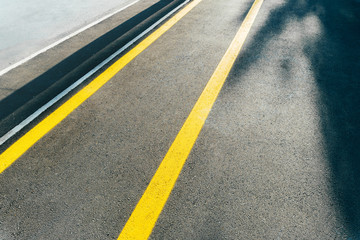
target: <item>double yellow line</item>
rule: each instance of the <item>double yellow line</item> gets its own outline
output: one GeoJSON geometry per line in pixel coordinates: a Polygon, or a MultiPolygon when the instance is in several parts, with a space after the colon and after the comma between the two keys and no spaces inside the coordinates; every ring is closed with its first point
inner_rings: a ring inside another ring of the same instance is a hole
{"type": "MultiPolygon", "coordinates": [[[[147,239],[150,235],[154,226],[172,190],[186,160],[225,81],[239,53],[262,4],[264,0],[255,0],[251,8],[231,44],[216,69],[170,148],[151,181],[123,229],[118,240],[129,239],[147,239]]],[[[34,144],[100,88],[114,76],[118,72],[168,30],[203,0],[194,0],[163,25],[107,69],[100,75],[27,133],[0,155],[0,173],[6,169],[34,144]]]]}

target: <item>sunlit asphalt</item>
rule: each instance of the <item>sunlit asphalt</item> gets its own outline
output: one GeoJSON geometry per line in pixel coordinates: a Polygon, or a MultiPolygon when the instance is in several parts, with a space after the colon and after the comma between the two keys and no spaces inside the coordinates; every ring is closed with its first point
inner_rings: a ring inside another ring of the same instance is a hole
{"type": "MultiPolygon", "coordinates": [[[[359,1],[265,0],[252,28],[186,162],[171,194],[152,232],[150,239],[358,239],[360,235],[360,93],[359,74],[360,36],[359,1]]],[[[254,1],[230,1],[204,0],[182,19],[119,72],[107,83],[25,153],[0,175],[0,239],[117,239],[121,231],[234,37],[254,1]]],[[[182,1],[151,1],[143,0],[0,77],[0,133],[4,133],[85,73],[110,53],[117,49],[182,1]]],[[[93,79],[93,77],[50,109],[0,148],[2,152],[93,79]]]]}

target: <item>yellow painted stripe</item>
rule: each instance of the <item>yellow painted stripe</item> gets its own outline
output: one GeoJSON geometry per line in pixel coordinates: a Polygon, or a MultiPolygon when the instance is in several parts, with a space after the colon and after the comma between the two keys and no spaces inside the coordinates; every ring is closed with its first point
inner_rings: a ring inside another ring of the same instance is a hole
{"type": "Polygon", "coordinates": [[[117,240],[142,239],[147,239],[150,235],[154,226],[172,190],[184,164],[201,130],[210,111],[235,61],[237,57],[260,8],[264,0],[255,0],[255,1],[231,44],[212,76],[191,112],[170,148],[141,198],[119,236],[117,240]]]}
{"type": "Polygon", "coordinates": [[[0,155],[0,174],[12,164],[33,145],[41,138],[64,119],[81,104],[98,90],[117,73],[138,55],[148,47],[175,24],[198,4],[202,0],[196,0],[189,4],[170,19],[158,29],[142,41],[135,47],[112,65],[96,78],[88,85],[72,97],[56,110],[37,125],[12,145],[0,155]]]}

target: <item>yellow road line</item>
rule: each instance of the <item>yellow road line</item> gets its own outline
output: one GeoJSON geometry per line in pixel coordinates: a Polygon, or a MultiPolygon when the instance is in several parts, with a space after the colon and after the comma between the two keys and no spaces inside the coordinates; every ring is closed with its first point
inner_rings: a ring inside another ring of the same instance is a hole
{"type": "Polygon", "coordinates": [[[117,61],[96,78],[88,85],[72,97],[22,137],[0,155],[0,174],[12,164],[33,145],[47,133],[64,119],[81,104],[98,90],[116,74],[137,56],[167,31],[198,4],[202,0],[196,0],[189,4],[170,19],[164,24],[117,61]]]}
{"type": "Polygon", "coordinates": [[[264,0],[255,0],[250,10],[230,46],[220,62],[184,124],[159,167],[123,229],[117,240],[140,239],[147,239],[150,235],[154,226],[172,190],[184,164],[201,130],[210,111],[235,61],[262,4],[264,0]]]}

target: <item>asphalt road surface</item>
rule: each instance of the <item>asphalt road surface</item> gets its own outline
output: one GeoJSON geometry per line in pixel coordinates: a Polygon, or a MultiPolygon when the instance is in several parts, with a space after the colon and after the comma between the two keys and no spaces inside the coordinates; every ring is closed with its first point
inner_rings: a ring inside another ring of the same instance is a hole
{"type": "MultiPolygon", "coordinates": [[[[188,157],[172,191],[150,235],[149,239],[360,239],[360,43],[360,5],[359,1],[264,0],[244,44],[188,157]]],[[[30,239],[117,239],[171,146],[238,31],[254,1],[250,0],[203,0],[173,26],[125,66],[103,86],[32,146],[0,174],[0,240],[30,239]]],[[[48,101],[114,52],[184,1],[159,1],[143,0],[29,61],[0,77],[0,134],[5,134],[48,101]]],[[[2,155],[35,127],[83,89],[116,61],[127,55],[127,50],[74,90],[0,147],[2,155]]]]}

